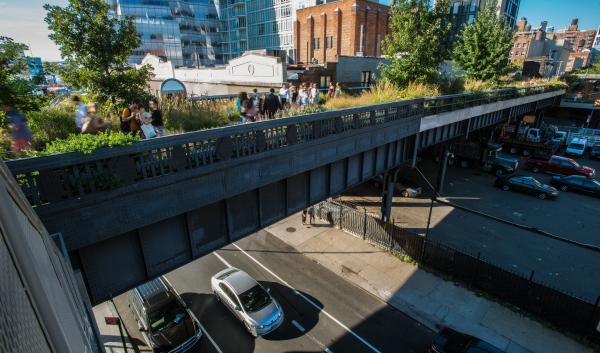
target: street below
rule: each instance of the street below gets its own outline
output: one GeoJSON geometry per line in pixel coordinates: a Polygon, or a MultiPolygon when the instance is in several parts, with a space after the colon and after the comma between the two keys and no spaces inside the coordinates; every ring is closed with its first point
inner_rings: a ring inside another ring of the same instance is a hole
{"type": "MultiPolygon", "coordinates": [[[[426,352],[434,333],[424,326],[368,293],[343,279],[265,231],[259,232],[199,259],[170,273],[165,276],[204,326],[205,335],[197,352],[245,353],[250,352],[426,352]],[[236,319],[226,307],[217,301],[210,288],[210,277],[221,270],[230,266],[241,269],[260,282],[265,288],[269,288],[272,295],[283,308],[286,320],[276,331],[263,337],[254,338],[246,330],[242,323],[236,319]]],[[[133,320],[129,316],[125,293],[114,300],[133,340],[144,350],[143,341],[133,320]]]]}

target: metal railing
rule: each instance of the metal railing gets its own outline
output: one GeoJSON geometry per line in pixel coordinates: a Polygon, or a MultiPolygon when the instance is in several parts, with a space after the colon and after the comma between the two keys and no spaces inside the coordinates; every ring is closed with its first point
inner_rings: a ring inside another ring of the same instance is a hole
{"type": "MultiPolygon", "coordinates": [[[[223,127],[175,135],[138,142],[128,146],[100,149],[89,155],[69,153],[8,161],[7,164],[17,179],[32,205],[36,206],[121,188],[128,185],[176,173],[184,176],[186,171],[202,168],[207,174],[217,162],[224,163],[230,160],[244,158],[318,140],[371,128],[375,126],[402,121],[418,131],[424,111],[450,111],[463,108],[470,104],[484,104],[490,102],[546,92],[546,87],[532,87],[521,89],[506,89],[499,92],[485,92],[481,95],[456,95],[396,102],[331,111],[223,127]]],[[[233,95],[203,97],[214,102],[233,95]]]]}
{"type": "Polygon", "coordinates": [[[425,98],[424,107],[425,115],[431,115],[448,112],[480,105],[487,104],[533,95],[559,90],[560,88],[549,86],[530,86],[532,87],[510,88],[506,88],[497,90],[449,95],[432,97],[425,98]]]}
{"type": "Polygon", "coordinates": [[[504,268],[483,259],[479,254],[474,256],[406,230],[392,223],[385,223],[367,213],[336,202],[323,201],[313,207],[315,216],[341,229],[374,245],[397,255],[408,256],[419,263],[442,273],[449,275],[468,286],[482,290],[515,305],[576,334],[586,336],[600,343],[600,334],[595,328],[600,319],[600,296],[594,303],[565,293],[533,278],[533,274],[520,274],[509,268],[504,268]]]}
{"type": "Polygon", "coordinates": [[[217,128],[147,140],[116,148],[100,149],[89,155],[70,153],[9,161],[8,164],[31,203],[35,206],[102,192],[176,173],[183,175],[188,171],[201,168],[208,173],[218,163],[254,156],[293,146],[345,136],[388,124],[409,124],[414,133],[418,132],[423,104],[423,99],[340,110],[217,128]]]}

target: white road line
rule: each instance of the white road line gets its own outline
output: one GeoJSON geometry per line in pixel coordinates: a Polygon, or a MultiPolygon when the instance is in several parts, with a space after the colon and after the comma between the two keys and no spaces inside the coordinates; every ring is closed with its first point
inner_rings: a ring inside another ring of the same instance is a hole
{"type": "Polygon", "coordinates": [[[213,254],[228,267],[234,267],[232,266],[221,256],[215,251],[214,250],[213,254]]]}
{"type": "MultiPolygon", "coordinates": [[[[223,352],[212,337],[205,328],[200,321],[192,311],[190,309],[190,312],[193,317],[198,323],[201,329],[214,347],[218,352],[219,353],[223,353],[223,352]]],[[[171,283],[166,277],[167,276],[162,276],[162,277],[169,285],[175,292],[179,297],[181,297],[179,293],[171,283]]]]}
{"type": "Polygon", "coordinates": [[[238,245],[232,242],[232,245],[269,273],[276,278],[283,284],[291,289],[298,295],[318,310],[324,314],[341,327],[356,338],[373,351],[377,353],[381,353],[381,351],[376,348],[371,344],[359,335],[353,331],[318,305],[309,298],[301,293],[257,260],[238,246],[238,245]]]}
{"type": "Polygon", "coordinates": [[[305,332],[305,328],[301,325],[295,320],[292,320],[291,322],[299,331],[303,333],[305,332]]]}

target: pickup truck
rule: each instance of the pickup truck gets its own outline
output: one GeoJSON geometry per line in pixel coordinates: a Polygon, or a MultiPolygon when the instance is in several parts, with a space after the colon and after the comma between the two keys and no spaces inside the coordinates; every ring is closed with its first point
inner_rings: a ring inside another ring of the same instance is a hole
{"type": "Polygon", "coordinates": [[[587,177],[595,177],[595,169],[586,166],[582,166],[572,159],[554,155],[549,158],[547,157],[540,157],[534,156],[528,159],[526,163],[526,167],[536,173],[543,171],[554,174],[569,175],[581,175],[587,177]]]}

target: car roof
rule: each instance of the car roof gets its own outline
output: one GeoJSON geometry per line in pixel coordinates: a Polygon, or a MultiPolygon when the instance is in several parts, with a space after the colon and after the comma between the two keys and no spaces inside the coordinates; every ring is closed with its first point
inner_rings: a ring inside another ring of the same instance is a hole
{"type": "Polygon", "coordinates": [[[573,160],[572,159],[567,157],[555,155],[553,155],[552,158],[555,159],[569,161],[573,160]]]}
{"type": "Polygon", "coordinates": [[[173,295],[169,289],[160,277],[135,287],[135,290],[140,297],[143,302],[152,307],[158,305],[160,305],[165,302],[173,299],[173,295]]]}
{"type": "Polygon", "coordinates": [[[587,142],[587,139],[583,138],[578,138],[576,137],[571,140],[571,143],[582,143],[587,142]]]}
{"type": "Polygon", "coordinates": [[[235,294],[240,294],[250,289],[259,283],[255,280],[245,272],[241,270],[232,272],[229,276],[222,279],[225,282],[237,293],[235,294]]]}

